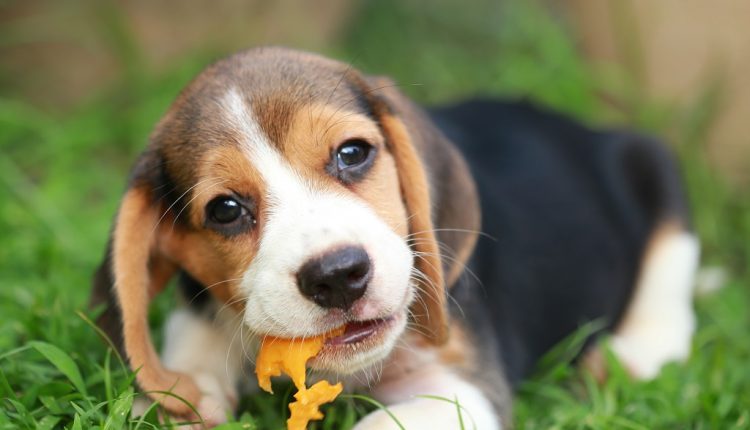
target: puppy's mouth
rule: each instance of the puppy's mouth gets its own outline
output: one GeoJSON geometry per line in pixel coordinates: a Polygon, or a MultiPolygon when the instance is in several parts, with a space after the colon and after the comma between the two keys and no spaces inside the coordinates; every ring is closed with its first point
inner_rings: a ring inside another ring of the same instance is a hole
{"type": "Polygon", "coordinates": [[[391,317],[359,321],[354,321],[346,324],[344,332],[340,335],[327,339],[325,345],[334,347],[337,346],[350,345],[364,342],[381,332],[387,330],[394,321],[396,317],[390,316],[391,317]]]}
{"type": "Polygon", "coordinates": [[[310,364],[314,369],[331,371],[341,374],[350,374],[363,368],[383,358],[390,352],[390,348],[397,337],[405,327],[406,321],[406,313],[397,313],[387,317],[360,321],[352,321],[347,323],[342,333],[336,336],[327,339],[321,351],[311,360],[310,364]]]}

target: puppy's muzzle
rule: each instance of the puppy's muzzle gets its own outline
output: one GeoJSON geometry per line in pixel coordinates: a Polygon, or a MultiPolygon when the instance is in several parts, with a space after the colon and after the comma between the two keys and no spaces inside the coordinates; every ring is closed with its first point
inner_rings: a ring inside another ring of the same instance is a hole
{"type": "Polygon", "coordinates": [[[298,287],[304,296],[320,306],[326,308],[338,308],[344,310],[349,310],[355,301],[363,296],[366,291],[371,275],[371,263],[368,254],[361,246],[348,246],[311,259],[304,264],[297,274],[298,287]]]}

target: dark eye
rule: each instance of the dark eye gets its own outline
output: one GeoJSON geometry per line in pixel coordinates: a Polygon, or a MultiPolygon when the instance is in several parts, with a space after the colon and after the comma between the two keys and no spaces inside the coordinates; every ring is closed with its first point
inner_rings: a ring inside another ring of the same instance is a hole
{"type": "Polygon", "coordinates": [[[206,225],[226,235],[233,235],[247,230],[255,221],[247,207],[236,198],[229,196],[219,196],[211,201],[206,207],[206,225]]]}
{"type": "Polygon", "coordinates": [[[231,198],[225,197],[219,197],[221,198],[215,199],[210,209],[209,216],[211,220],[220,224],[225,224],[230,223],[238,219],[243,214],[243,209],[239,202],[231,198]]]}
{"type": "Polygon", "coordinates": [[[338,148],[337,153],[338,166],[341,171],[347,168],[357,166],[365,162],[368,158],[368,156],[372,147],[366,141],[358,139],[354,139],[345,142],[338,148]]]}

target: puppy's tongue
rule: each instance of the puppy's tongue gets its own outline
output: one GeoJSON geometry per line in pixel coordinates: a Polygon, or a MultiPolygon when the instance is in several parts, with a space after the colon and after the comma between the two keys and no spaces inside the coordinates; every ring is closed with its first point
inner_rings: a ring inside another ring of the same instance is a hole
{"type": "Polygon", "coordinates": [[[361,341],[374,334],[381,325],[387,321],[387,319],[374,319],[372,320],[348,322],[343,333],[337,336],[326,339],[326,344],[333,345],[339,345],[356,343],[361,341]]]}

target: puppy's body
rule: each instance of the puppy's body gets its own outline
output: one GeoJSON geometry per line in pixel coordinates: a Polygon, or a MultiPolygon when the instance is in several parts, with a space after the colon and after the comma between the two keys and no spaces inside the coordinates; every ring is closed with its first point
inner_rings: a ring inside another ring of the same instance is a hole
{"type": "MultiPolygon", "coordinates": [[[[185,90],[159,125],[136,168],[117,221],[107,258],[95,281],[94,301],[111,305],[100,321],[139,371],[138,383],[148,391],[172,390],[195,404],[214,424],[235,404],[237,379],[264,335],[301,337],[319,334],[343,324],[360,331],[330,342],[311,364],[318,373],[346,381],[348,388],[366,390],[388,404],[407,428],[458,429],[456,405],[418,395],[456,398],[479,429],[492,430],[509,421],[510,392],[548,349],[584,324],[597,319],[616,334],[612,345],[636,376],[651,376],[668,360],[685,358],[692,331],[690,283],[698,246],[688,233],[688,218],[676,170],[664,149],[642,137],[616,132],[595,132],[564,118],[523,104],[478,101],[431,111],[431,117],[399,94],[387,80],[366,77],[342,64],[294,51],[267,49],[238,54],[211,67],[185,90]],[[180,284],[195,311],[179,311],[170,321],[163,359],[156,357],[148,335],[144,308],[174,273],[182,273],[180,284]],[[446,289],[454,298],[450,319],[446,289]],[[653,342],[664,335],[673,342],[653,342]]],[[[380,410],[363,419],[357,430],[396,428],[388,415],[380,410]]],[[[173,414],[189,415],[191,410],[165,396],[158,399],[173,414]]]]}
{"type": "MultiPolygon", "coordinates": [[[[586,322],[597,321],[607,330],[615,329],[632,297],[650,237],[659,229],[672,224],[687,230],[687,210],[677,170],[671,157],[663,147],[646,137],[620,131],[594,131],[557,114],[543,111],[526,103],[507,103],[484,100],[433,110],[433,118],[450,139],[457,144],[468,160],[479,189],[482,208],[482,234],[469,266],[477,277],[464,275],[465,284],[482,283],[466,287],[489,316],[509,380],[515,385],[532,370],[539,357],[586,322]]],[[[466,295],[456,291],[458,298],[466,295]]]]}

